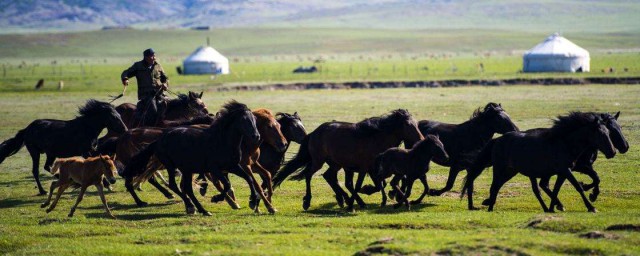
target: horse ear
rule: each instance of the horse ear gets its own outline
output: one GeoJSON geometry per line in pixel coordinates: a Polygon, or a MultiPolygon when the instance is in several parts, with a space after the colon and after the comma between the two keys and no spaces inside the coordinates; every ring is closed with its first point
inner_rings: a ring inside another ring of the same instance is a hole
{"type": "Polygon", "coordinates": [[[498,103],[498,106],[501,107],[501,103],[498,103]]]}
{"type": "Polygon", "coordinates": [[[614,116],[614,117],[617,121],[620,114],[620,111],[618,111],[614,116]]]}
{"type": "Polygon", "coordinates": [[[295,111],[293,115],[298,118],[299,118],[299,116],[297,112],[296,110],[296,113],[295,111]]]}
{"type": "Polygon", "coordinates": [[[196,98],[195,97],[195,93],[191,91],[189,91],[188,95],[190,99],[196,98]]]}
{"type": "Polygon", "coordinates": [[[201,99],[203,94],[203,92],[202,90],[198,97],[199,98],[201,99]]]}

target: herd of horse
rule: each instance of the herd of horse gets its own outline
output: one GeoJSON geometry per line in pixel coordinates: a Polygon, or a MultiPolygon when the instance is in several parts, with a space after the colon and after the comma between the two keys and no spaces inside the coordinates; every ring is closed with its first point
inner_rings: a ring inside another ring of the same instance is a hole
{"type": "MultiPolygon", "coordinates": [[[[46,194],[39,180],[40,154],[46,154],[44,169],[50,172],[56,158],[80,156],[84,158],[108,159],[113,162],[138,207],[148,205],[135,192],[141,183],[148,182],[168,198],[178,195],[184,203],[187,213],[209,215],[194,193],[194,179],[196,175],[200,194],[205,195],[209,181],[220,192],[211,198],[212,202],[226,201],[233,209],[239,208],[228,174],[233,173],[246,181],[251,193],[248,206],[258,213],[261,200],[269,213],[277,212],[271,201],[275,189],[288,179],[306,181],[306,192],[303,198],[304,211],[311,207],[311,178],[326,164],[329,168],[321,175],[333,191],[338,205],[352,211],[356,202],[361,209],[367,206],[359,194],[382,193],[382,207],[387,203],[386,179],[391,178],[388,196],[396,201],[396,208],[420,203],[426,195],[437,196],[451,190],[459,172],[467,170],[461,196],[467,195],[469,210],[477,209],[473,204],[473,182],[485,168],[493,166],[493,179],[490,190],[490,197],[483,202],[492,212],[499,191],[506,182],[519,173],[529,177],[535,195],[545,212],[565,209],[557,197],[562,184],[567,179],[579,193],[589,211],[596,211],[591,203],[598,199],[600,178],[592,167],[599,151],[611,159],[617,152],[624,153],[630,148],[617,121],[620,113],[572,112],[555,120],[552,127],[520,131],[500,104],[490,103],[474,111],[470,119],[459,124],[449,124],[430,120],[416,121],[406,109],[399,109],[355,123],[333,121],[324,123],[308,134],[298,113],[276,113],[264,108],[251,110],[244,104],[233,100],[227,103],[215,114],[210,113],[201,99],[202,93],[189,92],[169,101],[160,121],[154,127],[132,127],[135,104],[125,103],[115,108],[109,103],[91,100],[79,109],[79,116],[69,121],[42,119],[36,120],[0,145],[0,163],[26,146],[33,162],[32,171],[41,196],[46,194]],[[445,188],[430,189],[426,176],[431,162],[450,168],[445,188]],[[415,180],[419,180],[425,189],[418,199],[409,201],[415,180]],[[285,163],[285,153],[292,141],[300,144],[297,155],[285,163]],[[577,182],[571,171],[588,174],[594,180],[590,185],[577,182]],[[344,170],[346,192],[338,182],[338,171],[344,170]],[[552,199],[548,207],[539,192],[540,187],[552,199]],[[558,176],[553,191],[548,187],[551,176],[558,176]],[[158,171],[167,169],[168,183],[158,171]],[[362,186],[367,175],[373,183],[362,186]],[[105,127],[108,131],[104,137],[97,138],[105,127]],[[181,174],[180,185],[176,183],[176,174],[181,174]],[[588,199],[583,192],[593,189],[588,199]],[[503,136],[493,138],[496,133],[503,136]]],[[[67,186],[87,187],[71,176],[55,174],[59,179],[52,184],[47,206],[55,186],[59,188],[57,198],[67,186]]],[[[103,197],[106,213],[111,214],[103,197]]],[[[110,186],[105,178],[104,185],[110,186]]],[[[101,192],[102,185],[96,185],[101,192]]]]}

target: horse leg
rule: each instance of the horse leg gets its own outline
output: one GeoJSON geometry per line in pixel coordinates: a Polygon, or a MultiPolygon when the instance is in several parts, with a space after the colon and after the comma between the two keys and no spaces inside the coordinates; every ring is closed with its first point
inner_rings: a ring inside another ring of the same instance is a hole
{"type": "Polygon", "coordinates": [[[47,213],[51,212],[56,206],[62,194],[71,184],[67,182],[62,184],[59,183],[58,190],[56,196],[56,197],[49,207],[46,210],[47,213]]]}
{"type": "Polygon", "coordinates": [[[593,168],[593,166],[589,166],[587,167],[583,167],[585,168],[580,171],[581,172],[587,175],[592,179],[592,183],[590,184],[582,184],[583,190],[587,191],[593,188],[593,191],[590,193],[589,198],[591,202],[595,202],[600,192],[599,188],[600,180],[600,179],[597,173],[593,168]]]}
{"type": "Polygon", "coordinates": [[[139,207],[143,207],[148,205],[149,204],[145,202],[140,199],[135,191],[135,189],[132,184],[133,180],[133,177],[125,177],[125,186],[127,190],[131,195],[136,203],[137,206],[139,207]]]}
{"type": "Polygon", "coordinates": [[[46,195],[46,191],[43,188],[39,179],[39,169],[40,153],[35,150],[28,147],[27,147],[32,159],[32,173],[34,178],[35,178],[39,192],[39,195],[46,195]]]}
{"type": "Polygon", "coordinates": [[[205,181],[203,182],[198,182],[200,187],[199,190],[199,192],[201,196],[205,196],[208,188],[208,184],[206,179],[205,174],[200,173],[196,179],[196,181],[205,181]]]}
{"type": "Polygon", "coordinates": [[[68,215],[68,217],[73,217],[75,211],[78,205],[81,201],[83,198],[85,191],[86,193],[87,185],[82,184],[81,187],[80,191],[75,204],[72,207],[68,215]]]}
{"type": "MultiPolygon", "coordinates": [[[[278,211],[272,205],[270,201],[266,196],[260,185],[255,178],[253,174],[253,172],[250,165],[244,165],[243,168],[248,176],[251,178],[252,184],[254,191],[256,191],[258,196],[263,200],[266,207],[269,212],[269,213],[273,214],[278,211]]],[[[258,211],[258,206],[257,204],[255,210],[258,211]]]]}
{"type": "Polygon", "coordinates": [[[173,199],[174,197],[171,193],[160,184],[159,183],[155,178],[155,174],[153,177],[152,175],[148,181],[148,182],[161,192],[167,199],[173,199]]]}
{"type": "Polygon", "coordinates": [[[223,193],[224,189],[223,185],[219,180],[214,178],[210,173],[205,174],[206,178],[209,179],[214,186],[221,194],[216,195],[211,198],[211,202],[216,203],[221,201],[224,200],[229,204],[232,209],[240,209],[240,206],[236,203],[235,198],[231,195],[233,195],[233,188],[230,188],[229,192],[225,193],[223,193]]]}
{"type": "MultiPolygon", "coordinates": [[[[185,205],[186,210],[187,214],[194,214],[195,211],[194,206],[190,199],[178,188],[175,177],[176,175],[176,168],[172,167],[165,166],[167,169],[169,177],[169,188],[182,199],[185,205]]],[[[190,182],[192,182],[192,175],[191,177],[189,173],[188,175],[182,175],[182,179],[186,179],[190,182]]]]}
{"type": "MultiPolygon", "coordinates": [[[[330,186],[334,192],[337,202],[340,208],[343,208],[345,200],[349,201],[350,199],[343,190],[339,186],[337,180],[337,173],[341,167],[334,165],[329,165],[329,168],[322,175],[325,180],[330,186]]],[[[345,176],[347,176],[349,172],[345,170],[345,176]]],[[[350,174],[353,175],[353,173],[350,174]]]]}
{"type": "Polygon", "coordinates": [[[499,191],[503,185],[517,174],[517,171],[504,167],[494,165],[493,174],[493,180],[490,189],[489,207],[487,211],[492,212],[496,202],[497,196],[499,191]]]}
{"type": "Polygon", "coordinates": [[[552,212],[547,207],[541,196],[536,178],[532,177],[529,177],[534,194],[542,207],[544,212],[552,212]]]}
{"type": "Polygon", "coordinates": [[[54,189],[58,187],[58,185],[59,181],[54,181],[51,183],[50,190],[48,196],[48,197],[44,203],[42,203],[40,207],[43,208],[49,205],[53,194],[54,189]]]}
{"type": "Polygon", "coordinates": [[[103,187],[101,184],[97,184],[95,185],[97,189],[97,190],[106,212],[108,216],[115,219],[115,217],[110,210],[107,203],[106,199],[104,195],[103,187]]]}
{"type": "Polygon", "coordinates": [[[366,208],[366,204],[361,197],[360,198],[357,192],[358,190],[355,189],[353,182],[353,178],[354,174],[353,170],[349,170],[350,175],[346,175],[347,171],[345,171],[345,186],[350,193],[352,194],[350,200],[353,202],[355,200],[360,208],[362,209],[366,208]]]}
{"type": "Polygon", "coordinates": [[[391,186],[393,191],[395,191],[395,196],[396,204],[394,205],[394,209],[396,209],[402,206],[402,198],[406,197],[405,196],[403,192],[399,186],[398,186],[400,181],[402,180],[399,175],[395,175],[392,179],[390,183],[391,186]]]}
{"type": "Polygon", "coordinates": [[[271,201],[272,193],[273,195],[272,177],[271,173],[262,166],[259,162],[255,161],[254,161],[253,165],[252,165],[257,172],[260,176],[263,182],[262,183],[261,187],[263,191],[266,189],[265,195],[266,195],[269,201],[271,201]]]}
{"type": "Polygon", "coordinates": [[[193,176],[191,175],[183,175],[182,180],[181,178],[180,187],[184,194],[185,193],[188,198],[192,200],[193,203],[197,209],[199,213],[203,214],[205,216],[212,216],[212,214],[205,210],[196,197],[194,193],[192,185],[193,185],[193,176]]]}
{"type": "Polygon", "coordinates": [[[560,175],[564,175],[570,182],[578,192],[583,200],[585,205],[589,212],[597,212],[596,208],[591,204],[587,198],[584,193],[584,191],[579,183],[576,179],[571,172],[571,169],[567,169],[558,174],[560,175]]]}
{"type": "Polygon", "coordinates": [[[565,178],[559,176],[556,180],[556,184],[554,186],[554,191],[552,192],[549,188],[549,179],[551,179],[551,177],[547,177],[540,179],[540,186],[545,193],[551,198],[551,202],[549,205],[549,212],[554,212],[557,205],[558,210],[563,211],[564,211],[564,207],[558,198],[558,193],[564,182],[565,178]]]}
{"type": "Polygon", "coordinates": [[[410,203],[415,205],[416,204],[420,204],[424,198],[428,193],[430,189],[428,183],[427,184],[426,174],[423,175],[418,178],[424,187],[424,191],[423,192],[418,199],[411,201],[410,203]]]}
{"type": "Polygon", "coordinates": [[[439,190],[437,190],[433,189],[429,190],[429,195],[432,196],[439,196],[445,192],[449,191],[452,189],[458,174],[462,169],[457,167],[451,166],[453,167],[450,167],[449,175],[445,187],[439,190]]]}
{"type": "Polygon", "coordinates": [[[382,207],[386,206],[387,200],[387,196],[385,192],[384,193],[384,189],[386,186],[386,181],[383,179],[382,179],[378,182],[378,186],[381,192],[382,196],[381,207],[382,207]]]}
{"type": "Polygon", "coordinates": [[[57,157],[52,157],[48,154],[46,154],[46,159],[45,161],[44,168],[47,172],[51,173],[51,167],[53,164],[56,158],[57,157]]]}

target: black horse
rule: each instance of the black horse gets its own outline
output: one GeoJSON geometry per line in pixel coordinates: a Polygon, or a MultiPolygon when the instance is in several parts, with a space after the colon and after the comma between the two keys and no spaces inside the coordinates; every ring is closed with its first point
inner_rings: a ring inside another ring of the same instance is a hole
{"type": "MultiPolygon", "coordinates": [[[[276,113],[277,122],[281,125],[280,129],[285,138],[288,142],[292,141],[301,144],[307,133],[300,117],[296,111],[294,114],[282,113],[276,113]]],[[[262,143],[260,146],[260,156],[258,162],[273,175],[279,170],[284,160],[286,151],[280,151],[268,143],[262,143]]],[[[287,149],[290,144],[289,142],[287,145],[287,149]]]]}
{"type": "MultiPolygon", "coordinates": [[[[590,149],[595,148],[604,153],[607,158],[613,158],[616,152],[609,137],[609,132],[599,114],[591,113],[573,112],[566,116],[559,116],[552,127],[535,133],[512,132],[490,141],[482,150],[468,171],[468,175],[461,194],[462,197],[466,189],[468,196],[468,206],[470,210],[474,209],[472,195],[474,181],[485,167],[493,165],[493,179],[490,190],[490,199],[486,202],[489,206],[488,211],[492,211],[495,204],[498,192],[503,185],[519,172],[529,177],[533,191],[545,212],[551,211],[545,204],[541,197],[536,179],[540,178],[545,179],[558,174],[559,179],[568,179],[580,194],[589,212],[596,212],[594,208],[586,197],[582,188],[571,172],[575,162],[583,153],[590,149]]],[[[546,193],[552,196],[552,201],[557,201],[557,197],[543,187],[546,193]]]]}
{"type": "MultiPolygon", "coordinates": [[[[573,171],[585,174],[591,177],[593,183],[587,184],[581,184],[584,190],[587,191],[593,188],[592,192],[589,196],[590,202],[595,202],[600,192],[599,187],[600,180],[596,171],[594,170],[593,165],[597,158],[598,149],[594,147],[584,152],[578,159],[572,171],[573,171]]],[[[623,134],[620,126],[617,121],[620,114],[620,111],[614,115],[607,113],[602,113],[600,115],[609,131],[609,136],[615,148],[622,154],[626,153],[629,149],[629,145],[623,134]]],[[[558,210],[564,211],[564,207],[560,201],[556,201],[551,203],[549,208],[552,212],[556,206],[558,210]]],[[[557,197],[563,180],[557,180],[552,193],[557,197]]],[[[549,183],[549,179],[541,179],[539,183],[541,187],[548,188],[549,183]]],[[[549,191],[545,189],[544,191],[549,191]]]]}
{"type": "Polygon", "coordinates": [[[420,121],[418,125],[420,130],[425,136],[430,134],[434,135],[438,135],[445,147],[446,152],[449,154],[449,161],[445,162],[437,158],[433,161],[439,165],[450,167],[448,179],[445,187],[439,190],[430,189],[425,176],[421,177],[420,180],[424,187],[424,191],[420,197],[411,203],[417,204],[421,202],[428,192],[432,196],[438,196],[452,189],[459,172],[468,168],[472,161],[476,155],[496,133],[502,134],[513,131],[519,131],[518,127],[513,123],[506,111],[502,108],[501,104],[492,103],[488,103],[485,107],[476,109],[469,120],[460,124],[450,124],[427,120],[420,121]]]}
{"type": "Polygon", "coordinates": [[[72,120],[67,121],[48,119],[39,119],[34,121],[24,129],[18,132],[14,138],[7,140],[0,145],[0,164],[7,157],[17,153],[25,144],[31,156],[33,165],[32,172],[37,184],[40,195],[45,195],[46,191],[42,187],[39,178],[39,164],[40,154],[46,154],[46,160],[44,166],[45,170],[50,171],[51,166],[56,158],[63,158],[75,156],[88,156],[90,152],[96,148],[98,136],[104,128],[119,132],[123,132],[127,130],[120,116],[111,104],[90,99],[84,106],[79,109],[79,116],[72,120]]]}
{"type": "MultiPolygon", "coordinates": [[[[375,165],[376,169],[374,173],[377,177],[378,182],[377,187],[378,190],[383,190],[386,185],[385,179],[393,175],[391,182],[392,189],[399,195],[395,208],[400,207],[404,202],[407,208],[411,208],[408,199],[411,194],[412,187],[415,180],[426,175],[429,169],[429,165],[433,158],[442,161],[447,161],[448,156],[442,143],[437,136],[431,135],[427,135],[424,140],[417,143],[409,150],[398,148],[390,148],[378,156],[375,161],[375,165]],[[406,186],[406,190],[401,190],[397,185],[401,179],[406,186]]],[[[382,193],[382,201],[381,206],[386,206],[386,193],[382,193]]]]}
{"type": "MultiPolygon", "coordinates": [[[[366,205],[358,194],[359,187],[353,188],[353,172],[367,173],[373,172],[375,159],[379,154],[392,147],[396,147],[402,142],[411,146],[424,138],[418,129],[417,123],[406,109],[398,109],[384,116],[368,118],[358,123],[351,123],[334,121],[325,123],[321,125],[304,139],[296,156],[279,171],[274,178],[274,187],[282,183],[288,176],[301,169],[292,179],[297,180],[306,179],[306,194],[303,199],[303,207],[306,211],[310,207],[311,196],[311,178],[326,162],[330,167],[323,175],[335,193],[338,202],[341,207],[346,199],[348,210],[352,210],[355,199],[361,208],[366,205]],[[350,197],[338,184],[337,173],[341,168],[345,168],[345,181],[347,189],[352,193],[350,197]]],[[[375,175],[372,178],[376,185],[375,175]]]]}
{"type": "MultiPolygon", "coordinates": [[[[156,156],[159,161],[168,170],[170,187],[174,193],[178,194],[184,202],[188,214],[195,213],[194,204],[198,211],[205,215],[211,215],[202,206],[194,195],[192,186],[193,174],[208,172],[223,183],[224,189],[223,194],[228,193],[231,186],[223,170],[232,170],[238,173],[244,172],[239,164],[242,154],[240,147],[243,140],[247,140],[253,143],[258,143],[260,136],[256,127],[256,120],[250,109],[244,104],[234,101],[225,104],[209,128],[203,129],[183,127],[168,130],[156,140],[134,157],[122,173],[126,180],[126,185],[131,183],[131,179],[145,171],[148,162],[152,155],[156,156]],[[183,176],[180,184],[182,191],[177,187],[175,179],[176,169],[180,169],[183,176]]],[[[255,187],[250,184],[251,194],[256,196],[255,187]]],[[[127,188],[130,192],[135,188],[129,184],[127,188]]]]}

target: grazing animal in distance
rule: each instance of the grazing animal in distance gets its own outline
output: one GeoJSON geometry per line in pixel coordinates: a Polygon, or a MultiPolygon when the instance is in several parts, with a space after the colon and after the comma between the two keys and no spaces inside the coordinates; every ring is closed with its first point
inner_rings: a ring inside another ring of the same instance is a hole
{"type": "Polygon", "coordinates": [[[47,200],[41,204],[41,208],[49,206],[46,211],[48,213],[52,211],[56,206],[63,192],[70,186],[76,187],[80,186],[80,191],[75,204],[70,210],[69,217],[73,216],[77,206],[82,200],[87,188],[92,185],[96,186],[106,212],[111,218],[115,218],[109,208],[104,195],[102,181],[106,178],[110,184],[114,184],[116,181],[117,170],[113,161],[109,156],[100,156],[96,157],[90,157],[86,159],[79,157],[57,159],[53,166],[51,172],[59,179],[52,182],[47,200]],[[58,188],[56,197],[51,205],[49,205],[55,188],[58,188]]]}

